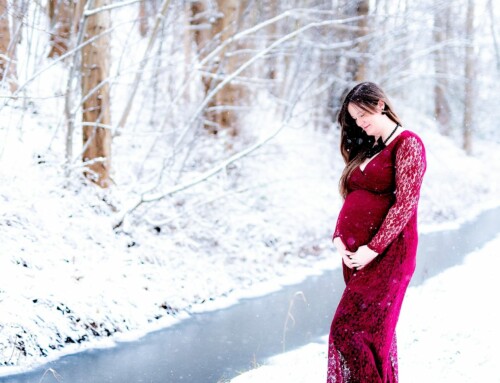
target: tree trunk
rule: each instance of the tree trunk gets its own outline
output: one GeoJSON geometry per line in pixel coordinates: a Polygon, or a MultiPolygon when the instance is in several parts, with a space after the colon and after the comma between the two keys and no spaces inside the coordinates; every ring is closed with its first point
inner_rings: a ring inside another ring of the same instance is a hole
{"type": "Polygon", "coordinates": [[[61,56],[68,51],[69,41],[71,33],[73,6],[73,1],[69,0],[49,0],[48,4],[50,21],[51,21],[51,25],[54,31],[51,35],[50,39],[51,43],[51,49],[48,55],[50,58],[61,56]]]}
{"type": "MultiPolygon", "coordinates": [[[[215,134],[224,129],[228,134],[233,136],[237,134],[237,114],[234,109],[240,104],[244,94],[242,85],[236,84],[234,80],[224,86],[209,102],[206,109],[205,118],[205,125],[209,131],[215,134]]],[[[240,18],[244,5],[241,0],[217,0],[218,10],[218,17],[213,24],[209,34],[205,35],[203,30],[196,30],[194,34],[194,39],[198,47],[200,53],[200,57],[204,57],[203,50],[207,48],[206,42],[216,38],[218,47],[234,35],[237,31],[240,18]]],[[[216,62],[209,64],[207,70],[210,74],[203,80],[206,94],[223,80],[224,76],[233,72],[238,68],[239,62],[239,58],[235,55],[231,55],[227,46],[220,53],[216,62]]],[[[192,4],[193,19],[192,25],[202,22],[203,18],[199,13],[207,11],[206,3],[202,1],[198,1],[192,4]]]]}
{"type": "Polygon", "coordinates": [[[147,10],[146,5],[146,0],[140,0],[139,9],[139,27],[140,35],[144,38],[147,34],[149,27],[148,23],[149,19],[147,10]]]}
{"type": "Polygon", "coordinates": [[[463,148],[467,154],[472,154],[472,149],[473,117],[475,94],[474,96],[475,86],[474,71],[475,67],[474,48],[473,44],[474,38],[474,0],[468,0],[467,6],[466,23],[466,37],[465,60],[465,84],[464,105],[463,128],[463,148]]]}
{"type": "Polygon", "coordinates": [[[18,88],[16,77],[15,52],[17,43],[11,40],[10,25],[9,19],[8,4],[8,0],[0,0],[0,80],[9,83],[10,89],[13,94],[18,88]]]}
{"type": "MultiPolygon", "coordinates": [[[[338,36],[344,41],[352,41],[361,38],[367,34],[369,5],[369,0],[344,0],[339,3],[340,16],[345,18],[360,17],[356,23],[356,28],[354,31],[350,30],[342,31],[338,36]]],[[[357,42],[354,48],[347,48],[346,56],[345,71],[344,76],[346,80],[346,84],[353,82],[360,82],[366,80],[367,61],[366,56],[368,48],[367,42],[357,42]]],[[[346,90],[353,87],[350,85],[346,85],[346,90]]]]}
{"type": "MultiPolygon", "coordinates": [[[[212,37],[212,31],[211,33],[212,26],[209,20],[209,11],[206,0],[199,0],[191,2],[191,19],[190,23],[192,28],[192,35],[198,51],[199,57],[203,59],[212,37]]],[[[208,76],[203,76],[202,79],[205,94],[207,94],[212,86],[212,79],[208,76]]]]}
{"type": "MultiPolygon", "coordinates": [[[[363,40],[357,44],[357,50],[359,57],[357,60],[356,71],[354,76],[355,82],[361,82],[367,80],[367,66],[368,58],[367,60],[368,48],[369,46],[367,41],[363,40]]],[[[361,38],[367,35],[368,29],[369,0],[359,0],[357,4],[356,13],[360,18],[358,21],[358,32],[356,37],[361,38]]]]}
{"type": "Polygon", "coordinates": [[[445,135],[450,135],[450,120],[451,112],[446,93],[448,89],[448,82],[446,78],[448,71],[446,56],[447,49],[442,45],[448,40],[447,31],[449,12],[448,5],[445,3],[444,10],[439,5],[440,1],[436,1],[437,3],[434,9],[434,42],[439,48],[434,53],[435,82],[434,85],[434,113],[440,129],[441,133],[445,135]]]}
{"type": "Polygon", "coordinates": [[[497,22],[496,24],[495,17],[495,13],[493,5],[493,0],[489,0],[487,6],[488,12],[490,16],[490,25],[491,33],[493,41],[493,45],[495,53],[496,60],[496,64],[497,72],[499,72],[500,74],[500,51],[499,44],[497,38],[497,33],[495,29],[497,22]]]}
{"type": "MultiPolygon", "coordinates": [[[[90,44],[85,45],[82,51],[82,94],[85,99],[83,106],[83,140],[84,146],[83,161],[88,163],[85,175],[101,187],[110,187],[111,144],[109,84],[102,84],[109,77],[109,38],[107,34],[100,37],[90,44]]],[[[107,10],[89,16],[86,27],[84,42],[106,31],[110,26],[110,18],[107,10]]],[[[94,8],[99,8],[108,4],[108,0],[94,0],[94,8]]]]}
{"type": "MultiPolygon", "coordinates": [[[[278,54],[273,52],[266,60],[266,64],[267,78],[274,80],[277,78],[278,54]]],[[[273,0],[268,0],[263,2],[263,10],[266,19],[272,18],[277,16],[278,14],[279,5],[277,1],[273,0]]],[[[269,44],[273,42],[277,39],[278,33],[278,23],[272,23],[267,29],[267,37],[269,41],[269,44]]]]}

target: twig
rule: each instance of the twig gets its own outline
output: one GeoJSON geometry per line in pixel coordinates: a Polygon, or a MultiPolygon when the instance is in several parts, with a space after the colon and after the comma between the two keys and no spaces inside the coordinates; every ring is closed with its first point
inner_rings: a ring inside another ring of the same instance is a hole
{"type": "Polygon", "coordinates": [[[50,368],[46,370],[39,381],[39,383],[43,383],[42,382],[47,374],[48,373],[52,373],[53,377],[59,382],[60,382],[63,380],[62,376],[57,373],[54,369],[50,368]]]}
{"type": "Polygon", "coordinates": [[[146,65],[148,61],[150,52],[153,46],[157,36],[159,29],[161,23],[162,23],[168,8],[170,4],[171,0],[165,0],[160,11],[156,16],[156,21],[153,30],[149,39],[148,44],[141,61],[133,85],[130,95],[121,117],[117,128],[117,132],[124,127],[128,118],[133,101],[137,92],[138,87],[143,74],[143,70],[146,65]]]}
{"type": "Polygon", "coordinates": [[[267,137],[244,150],[230,157],[213,168],[205,172],[189,181],[182,183],[171,188],[164,192],[157,194],[152,194],[148,196],[142,195],[139,200],[132,204],[132,206],[123,213],[120,219],[114,228],[118,228],[122,225],[126,216],[143,204],[161,200],[167,197],[196,185],[204,181],[217,174],[231,164],[253,152],[262,146],[273,138],[285,127],[285,123],[283,123],[273,132],[267,137]]]}
{"type": "Polygon", "coordinates": [[[295,324],[295,319],[293,315],[292,314],[292,309],[294,305],[295,299],[300,296],[306,305],[307,301],[303,292],[301,291],[297,291],[294,295],[290,301],[286,319],[284,324],[283,331],[283,335],[282,344],[283,346],[282,351],[285,352],[286,346],[286,333],[288,329],[288,323],[290,319],[293,323],[293,327],[295,324]]]}
{"type": "Polygon", "coordinates": [[[129,1],[124,1],[120,3],[111,4],[109,5],[94,9],[86,11],[85,10],[84,16],[88,17],[101,12],[114,9],[125,6],[140,2],[142,0],[127,0],[129,1]]]}

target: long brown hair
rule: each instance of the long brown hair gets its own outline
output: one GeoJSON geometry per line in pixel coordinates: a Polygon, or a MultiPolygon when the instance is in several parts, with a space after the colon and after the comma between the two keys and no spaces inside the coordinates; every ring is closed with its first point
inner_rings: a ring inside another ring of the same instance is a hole
{"type": "Polygon", "coordinates": [[[353,170],[363,162],[367,157],[367,152],[374,144],[375,138],[366,134],[357,124],[348,111],[348,105],[353,104],[369,114],[376,113],[379,101],[384,101],[384,108],[382,113],[387,115],[394,122],[401,125],[401,121],[394,111],[387,97],[380,87],[371,82],[364,82],[357,85],[347,93],[340,109],[337,120],[341,128],[340,151],[346,165],[341,176],[339,184],[339,190],[342,197],[345,198],[348,192],[347,182],[353,170]]]}

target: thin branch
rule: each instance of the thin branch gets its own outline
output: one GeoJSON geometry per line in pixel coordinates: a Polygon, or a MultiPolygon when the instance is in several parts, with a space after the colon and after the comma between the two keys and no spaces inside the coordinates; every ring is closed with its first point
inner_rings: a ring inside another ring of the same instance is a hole
{"type": "MultiPolygon", "coordinates": [[[[201,59],[196,67],[199,70],[193,70],[180,89],[167,107],[166,113],[169,107],[173,107],[182,96],[190,85],[193,78],[208,62],[216,57],[220,53],[230,44],[235,42],[250,34],[257,32],[262,29],[264,29],[277,22],[288,17],[293,17],[297,19],[303,18],[303,13],[324,13],[326,12],[307,9],[293,9],[284,12],[281,14],[260,23],[252,27],[238,33],[224,41],[206,56],[201,59]]],[[[362,17],[357,16],[344,19],[329,20],[326,25],[333,25],[347,23],[356,21],[362,17]]],[[[170,116],[167,112],[161,125],[163,130],[167,123],[170,116]]],[[[263,56],[270,51],[275,49],[279,44],[273,45],[271,48],[265,51],[261,56],[263,56]]],[[[189,130],[191,121],[187,128],[189,130]]],[[[338,45],[340,49],[342,46],[338,45]]],[[[327,10],[326,13],[330,13],[327,10]]]]}
{"type": "Polygon", "coordinates": [[[105,157],[97,157],[86,161],[78,162],[80,163],[73,165],[67,167],[72,170],[79,169],[83,169],[90,165],[92,165],[98,163],[103,163],[107,161],[108,159],[105,157]]]}
{"type": "MultiPolygon", "coordinates": [[[[73,143],[74,121],[73,116],[71,113],[71,101],[72,87],[71,85],[74,79],[74,74],[77,66],[78,58],[78,51],[75,50],[75,53],[71,62],[66,88],[65,97],[64,113],[66,118],[67,129],[66,134],[66,164],[69,164],[73,155],[73,143]]],[[[79,29],[76,43],[77,47],[81,45],[85,33],[86,23],[88,19],[85,15],[85,10],[88,10],[92,6],[93,0],[89,0],[79,21],[79,29]]]]}
{"type": "Polygon", "coordinates": [[[165,0],[160,11],[156,16],[156,19],[154,27],[149,39],[147,47],[145,51],[135,78],[132,89],[129,94],[130,95],[119,122],[117,131],[123,128],[126,123],[134,99],[141,79],[142,78],[143,70],[149,60],[149,55],[151,51],[157,36],[161,23],[162,23],[168,8],[170,4],[171,0],[165,0]]]}
{"type": "Polygon", "coordinates": [[[80,125],[82,126],[95,127],[104,129],[108,129],[111,130],[112,128],[112,126],[111,125],[95,122],[90,123],[88,122],[84,122],[80,125]]]}
{"type": "Polygon", "coordinates": [[[68,57],[80,50],[87,45],[90,44],[104,35],[112,32],[116,29],[125,24],[131,23],[129,21],[114,25],[110,28],[102,32],[98,35],[94,36],[62,55],[50,61],[50,63],[36,72],[23,83],[19,87],[13,95],[7,99],[5,103],[0,106],[0,111],[3,107],[7,106],[9,101],[17,97],[18,94],[28,85],[40,75],[68,57]]]}
{"type": "Polygon", "coordinates": [[[161,200],[176,193],[187,189],[203,182],[222,171],[228,166],[258,149],[276,136],[280,131],[284,129],[285,125],[284,122],[267,137],[244,150],[230,157],[213,168],[188,181],[175,186],[161,193],[156,194],[152,194],[148,196],[144,195],[122,214],[120,219],[114,228],[120,227],[123,223],[126,216],[143,204],[161,200]]]}
{"type": "Polygon", "coordinates": [[[286,346],[286,334],[287,330],[289,330],[288,326],[289,320],[291,320],[293,325],[292,327],[295,326],[295,319],[293,315],[292,316],[292,311],[294,304],[296,298],[298,297],[302,298],[303,302],[307,305],[307,301],[303,292],[301,291],[297,291],[291,299],[289,304],[289,308],[288,309],[287,314],[283,328],[283,333],[282,342],[283,346],[282,351],[285,352],[286,346]]]}
{"type": "Polygon", "coordinates": [[[491,32],[493,40],[493,44],[496,56],[496,63],[497,71],[500,72],[500,51],[495,28],[496,22],[494,15],[493,1],[489,0],[488,3],[489,12],[490,16],[490,24],[491,32]]]}
{"type": "MultiPolygon", "coordinates": [[[[216,87],[212,89],[194,112],[193,115],[187,123],[186,126],[177,139],[174,144],[174,149],[172,152],[172,157],[176,155],[178,151],[176,148],[178,148],[201,113],[206,107],[210,101],[217,93],[221,89],[229,82],[236,77],[248,67],[271,51],[276,47],[310,29],[332,24],[338,22],[335,20],[329,20],[321,22],[311,23],[289,34],[282,37],[266,48],[262,50],[243,64],[236,70],[219,83],[216,87]]],[[[215,174],[219,172],[222,169],[219,169],[215,174]]],[[[139,204],[140,204],[146,201],[140,201],[139,204]]],[[[136,206],[131,210],[135,210],[136,206]]],[[[275,136],[274,133],[271,138],[275,136]]],[[[343,45],[339,45],[340,48],[343,45]]]]}
{"type": "MultiPolygon", "coordinates": [[[[253,152],[274,138],[282,130],[283,130],[292,116],[292,111],[296,104],[300,98],[300,92],[297,92],[294,96],[292,101],[288,104],[284,113],[283,120],[279,127],[268,136],[267,137],[246,149],[230,157],[218,165],[191,180],[173,187],[164,192],[156,194],[152,194],[148,197],[143,194],[141,196],[130,208],[123,212],[118,222],[114,226],[115,229],[120,227],[123,223],[126,217],[144,203],[149,203],[159,201],[180,191],[185,190],[202,182],[219,173],[233,163],[253,152]]],[[[295,81],[298,81],[298,76],[293,76],[293,79],[290,85],[295,81]]],[[[297,70],[300,68],[297,65],[297,70]]]]}
{"type": "MultiPolygon", "coordinates": [[[[193,114],[192,118],[188,121],[187,126],[181,133],[174,146],[177,147],[182,141],[194,122],[195,122],[213,97],[227,84],[235,78],[247,68],[255,62],[266,55],[266,54],[287,41],[292,39],[310,29],[317,28],[337,23],[337,20],[328,20],[326,21],[310,23],[279,39],[274,42],[266,48],[262,50],[250,59],[243,63],[239,68],[229,75],[214,88],[210,91],[200,105],[196,109],[193,114]]],[[[339,48],[343,46],[343,43],[339,43],[339,48]]]]}
{"type": "Polygon", "coordinates": [[[124,1],[120,3],[111,4],[109,5],[94,9],[90,10],[84,12],[84,16],[88,17],[101,12],[106,11],[125,6],[140,2],[142,0],[127,0],[129,1],[124,1]]]}

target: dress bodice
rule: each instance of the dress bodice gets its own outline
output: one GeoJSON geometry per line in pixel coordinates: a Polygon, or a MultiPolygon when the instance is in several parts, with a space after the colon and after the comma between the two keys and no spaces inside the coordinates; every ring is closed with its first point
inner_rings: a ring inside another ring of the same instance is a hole
{"type": "Polygon", "coordinates": [[[334,237],[339,236],[350,251],[356,251],[359,246],[367,245],[380,254],[408,222],[417,205],[422,178],[425,171],[425,149],[419,137],[410,131],[403,131],[361,170],[359,166],[353,171],[347,183],[348,192],[338,218],[334,237]]]}

